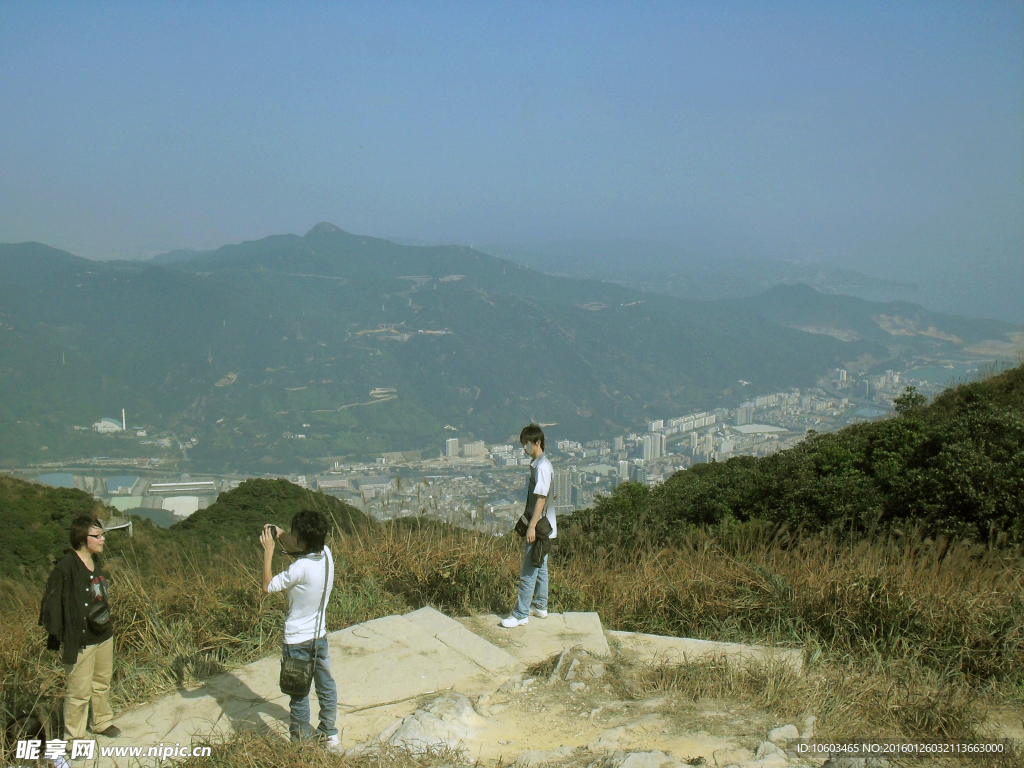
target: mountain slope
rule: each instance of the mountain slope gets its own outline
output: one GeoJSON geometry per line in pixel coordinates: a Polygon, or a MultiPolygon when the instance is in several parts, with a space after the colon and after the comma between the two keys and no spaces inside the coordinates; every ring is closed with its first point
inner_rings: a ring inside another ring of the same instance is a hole
{"type": "Polygon", "coordinates": [[[645,419],[736,400],[732,389],[741,378],[760,391],[812,383],[823,371],[866,353],[885,356],[886,346],[869,338],[851,343],[766,322],[741,305],[696,302],[646,294],[606,283],[551,277],[465,247],[404,246],[319,224],[304,236],[284,235],[228,246],[167,265],[132,262],[96,263],[35,244],[0,245],[0,381],[6,392],[0,404],[0,460],[8,463],[97,454],[112,456],[141,452],[133,442],[70,429],[128,409],[129,422],[195,446],[186,450],[193,467],[255,470],[297,468],[329,456],[365,456],[389,449],[436,448],[453,426],[461,438],[505,440],[530,420],[556,425],[553,433],[589,437],[634,429],[645,419]]]}
{"type": "Polygon", "coordinates": [[[70,546],[69,533],[70,524],[78,515],[95,515],[102,519],[109,517],[109,511],[88,494],[75,489],[51,488],[12,477],[0,476],[0,548],[5,554],[0,560],[0,578],[39,582],[45,580],[53,562],[70,546]]]}
{"type": "Polygon", "coordinates": [[[753,312],[780,325],[850,340],[866,340],[886,345],[895,351],[926,353],[941,351],[958,351],[966,345],[987,340],[998,340],[1016,329],[1013,325],[999,321],[968,318],[929,311],[918,305],[906,302],[874,302],[850,296],[822,294],[805,285],[778,285],[765,292],[747,299],[725,301],[724,305],[753,312]]]}
{"type": "Polygon", "coordinates": [[[608,242],[566,241],[535,246],[505,245],[482,246],[483,251],[543,270],[548,273],[604,280],[647,291],[684,298],[708,300],[753,296],[777,284],[807,284],[824,293],[833,294],[839,293],[880,300],[915,298],[921,296],[919,287],[909,283],[882,279],[820,263],[773,259],[757,259],[737,257],[705,258],[699,246],[686,250],[665,243],[650,241],[612,241],[608,242]]]}
{"type": "Polygon", "coordinates": [[[216,502],[172,526],[171,533],[182,541],[200,541],[207,544],[225,540],[255,540],[266,523],[273,523],[288,530],[295,514],[310,507],[321,509],[332,523],[332,528],[347,534],[361,532],[376,525],[373,519],[335,497],[309,491],[282,479],[257,479],[249,479],[228,492],[220,494],[216,502]]]}

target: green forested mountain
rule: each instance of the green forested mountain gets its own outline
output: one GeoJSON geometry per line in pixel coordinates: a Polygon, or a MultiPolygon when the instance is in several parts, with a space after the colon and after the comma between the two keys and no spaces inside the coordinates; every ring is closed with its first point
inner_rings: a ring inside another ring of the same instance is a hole
{"type": "Polygon", "coordinates": [[[83,514],[94,514],[102,518],[108,515],[103,506],[88,494],[74,489],[52,488],[11,477],[0,476],[0,551],[4,552],[0,560],[0,578],[25,579],[31,581],[45,580],[53,561],[70,546],[69,527],[74,518],[83,514]]]}
{"type": "Polygon", "coordinates": [[[282,235],[202,253],[165,265],[134,262],[93,262],[38,244],[0,245],[0,461],[7,465],[61,458],[146,452],[136,443],[72,429],[127,409],[129,423],[188,444],[188,467],[255,471],[297,469],[331,456],[364,456],[384,450],[436,448],[447,435],[495,441],[506,439],[530,420],[557,425],[557,432],[586,438],[634,428],[644,419],[737,400],[737,380],[744,379],[758,392],[809,384],[826,369],[869,354],[884,360],[890,353],[883,339],[842,340],[769,322],[740,305],[698,302],[648,294],[605,283],[551,277],[468,248],[402,246],[320,224],[304,236],[282,235]]]}
{"type": "MultiPolygon", "coordinates": [[[[116,557],[126,551],[136,551],[134,556],[145,558],[148,548],[170,543],[202,547],[220,547],[225,542],[249,541],[254,547],[264,524],[273,523],[288,530],[292,517],[303,508],[321,508],[337,531],[352,534],[377,524],[371,518],[336,498],[312,492],[284,480],[252,479],[219,496],[216,502],[166,530],[154,527],[149,521],[136,520],[135,538],[130,540],[124,531],[108,536],[106,556],[116,557]]],[[[87,493],[73,489],[55,488],[0,475],[0,547],[5,554],[0,560],[0,579],[35,582],[44,581],[54,562],[69,545],[69,526],[74,517],[83,514],[94,514],[105,520],[110,512],[87,493]]]]}
{"type": "Polygon", "coordinates": [[[877,526],[898,530],[919,525],[927,535],[946,534],[985,541],[992,534],[1024,535],[1024,365],[987,379],[944,391],[930,406],[912,391],[897,401],[898,416],[884,421],[854,425],[835,433],[812,436],[794,448],[764,458],[738,457],[722,463],[703,464],[676,474],[655,490],[629,482],[588,510],[576,513],[566,525],[605,536],[646,536],[661,544],[685,535],[691,526],[757,519],[812,530],[832,528],[859,533],[877,526]]]}
{"type": "Polygon", "coordinates": [[[370,517],[335,497],[309,491],[282,479],[251,479],[242,483],[236,488],[221,494],[214,504],[191,515],[171,528],[172,533],[192,542],[211,543],[224,539],[231,540],[246,538],[255,541],[266,523],[273,523],[288,530],[293,516],[300,510],[311,507],[319,509],[332,521],[336,529],[345,533],[354,533],[377,524],[370,517]]]}

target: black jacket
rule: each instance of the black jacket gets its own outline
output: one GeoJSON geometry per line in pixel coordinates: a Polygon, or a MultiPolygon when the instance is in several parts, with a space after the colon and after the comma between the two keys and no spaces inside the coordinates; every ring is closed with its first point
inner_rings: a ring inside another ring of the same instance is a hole
{"type": "MultiPolygon", "coordinates": [[[[104,641],[113,635],[109,626],[103,633],[96,635],[89,630],[86,619],[86,607],[85,602],[90,590],[88,571],[75,551],[69,548],[57,562],[49,576],[41,605],[39,624],[45,628],[49,636],[47,646],[51,650],[62,649],[62,663],[72,666],[77,660],[79,653],[84,647],[104,641]]],[[[94,575],[103,575],[109,583],[109,579],[102,569],[102,559],[94,554],[94,575]]]]}
{"type": "Polygon", "coordinates": [[[535,529],[536,539],[531,550],[531,562],[534,568],[540,568],[543,564],[544,557],[549,554],[551,547],[551,541],[549,537],[552,531],[551,526],[547,519],[546,515],[542,515],[535,529]]]}

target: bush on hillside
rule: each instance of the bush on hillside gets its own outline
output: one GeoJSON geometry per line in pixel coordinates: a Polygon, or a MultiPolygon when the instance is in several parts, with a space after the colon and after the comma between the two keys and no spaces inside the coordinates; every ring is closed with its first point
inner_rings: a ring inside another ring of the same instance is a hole
{"type": "Polygon", "coordinates": [[[627,482],[590,509],[576,514],[565,524],[596,535],[643,536],[659,544],[674,539],[693,526],[756,519],[812,530],[843,529],[859,534],[878,526],[893,528],[913,523],[929,535],[954,535],[982,541],[994,534],[1017,536],[1024,532],[1024,365],[990,378],[946,391],[928,406],[911,390],[899,401],[899,416],[885,421],[851,426],[836,433],[813,435],[796,447],[764,458],[737,457],[724,462],[699,465],[674,475],[662,486],[649,490],[627,482]]]}
{"type": "Polygon", "coordinates": [[[338,530],[344,533],[353,533],[376,524],[370,517],[335,497],[307,490],[282,479],[251,479],[241,483],[238,487],[220,495],[215,503],[205,509],[196,512],[170,529],[172,533],[183,535],[192,540],[215,541],[221,539],[236,539],[258,536],[264,524],[271,523],[288,530],[292,517],[301,509],[312,507],[322,510],[338,530]]]}
{"type": "MultiPolygon", "coordinates": [[[[253,479],[220,496],[214,504],[167,529],[156,528],[149,520],[135,518],[135,539],[116,537],[108,540],[108,557],[118,556],[124,548],[144,550],[150,546],[159,546],[171,539],[184,544],[197,545],[248,538],[254,541],[265,523],[272,523],[287,529],[295,513],[308,506],[321,509],[339,532],[351,534],[376,524],[372,519],[339,499],[304,489],[285,480],[253,479]]],[[[54,488],[10,477],[0,477],[0,550],[5,554],[0,560],[0,578],[34,582],[45,581],[53,563],[69,545],[68,533],[71,521],[80,514],[95,514],[102,519],[109,517],[109,510],[87,493],[73,489],[54,488]]]]}
{"type": "Polygon", "coordinates": [[[52,564],[69,545],[68,533],[71,521],[80,514],[94,514],[102,518],[109,516],[103,506],[87,493],[74,489],[48,487],[11,477],[0,477],[0,550],[4,553],[0,560],[0,577],[9,578],[45,579],[52,564]]]}

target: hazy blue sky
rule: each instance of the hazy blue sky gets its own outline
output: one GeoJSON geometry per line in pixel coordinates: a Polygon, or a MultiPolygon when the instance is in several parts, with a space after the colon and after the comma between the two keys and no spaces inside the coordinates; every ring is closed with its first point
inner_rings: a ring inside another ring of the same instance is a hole
{"type": "Polygon", "coordinates": [[[811,259],[926,284],[936,307],[1024,319],[1024,2],[787,2],[758,3],[269,3],[88,3],[0,2],[0,242],[39,240],[91,258],[210,246],[286,232],[302,233],[322,219],[357,233],[465,243],[631,238],[665,240],[711,259],[737,255],[811,259]]]}

